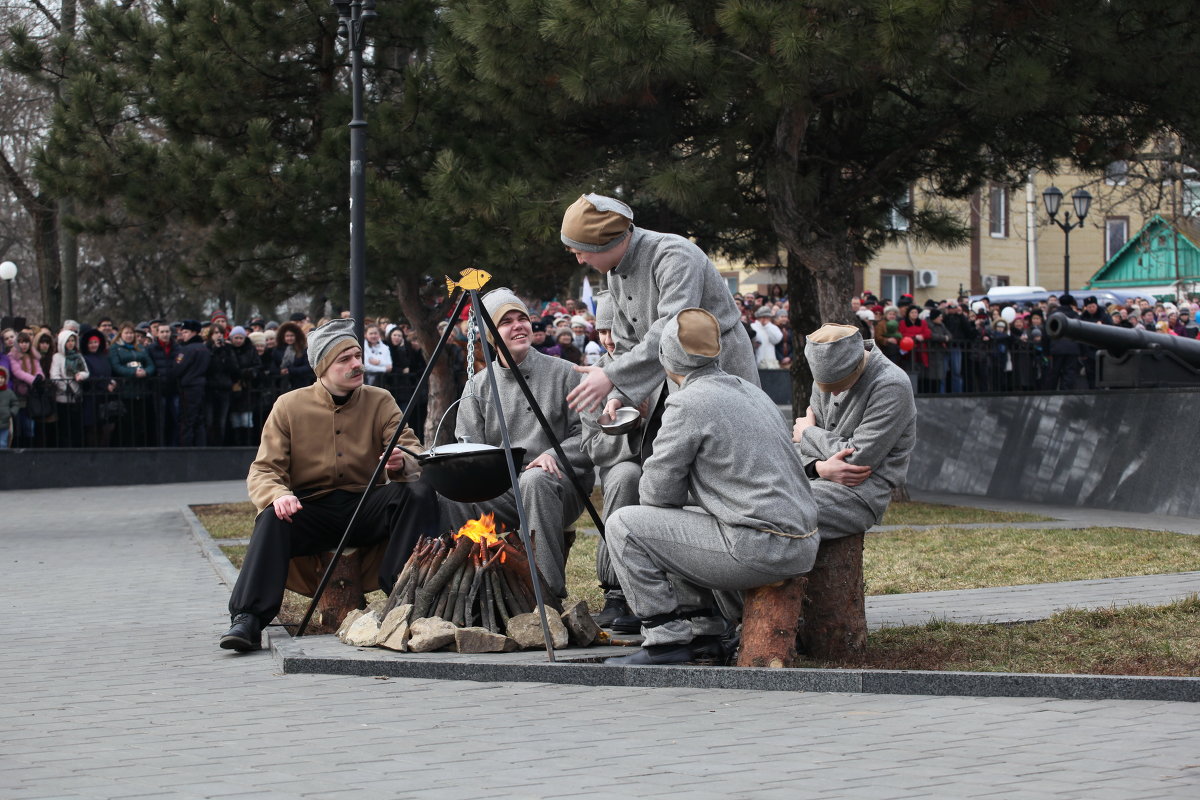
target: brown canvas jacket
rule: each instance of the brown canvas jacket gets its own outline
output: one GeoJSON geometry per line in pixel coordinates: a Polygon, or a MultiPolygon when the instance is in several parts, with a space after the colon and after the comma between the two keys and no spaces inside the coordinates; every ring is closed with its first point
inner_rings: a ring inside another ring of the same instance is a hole
{"type": "MultiPolygon", "coordinates": [[[[401,418],[400,410],[391,394],[384,389],[365,385],[354,391],[344,405],[338,407],[320,381],[312,385],[283,394],[277,400],[266,421],[257,455],[249,470],[247,483],[250,499],[260,512],[281,496],[293,494],[302,500],[340,489],[363,493],[401,418]]],[[[422,446],[411,430],[406,428],[399,439],[399,444],[414,451],[422,446]]],[[[410,470],[403,473],[387,473],[392,481],[411,481],[419,478],[419,472],[407,461],[410,470]]]]}

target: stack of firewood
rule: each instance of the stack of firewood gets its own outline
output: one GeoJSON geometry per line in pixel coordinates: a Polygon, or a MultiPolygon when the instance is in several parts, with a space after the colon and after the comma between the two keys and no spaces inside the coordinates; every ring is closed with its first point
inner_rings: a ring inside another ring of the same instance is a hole
{"type": "Polygon", "coordinates": [[[421,538],[400,574],[382,612],[384,617],[395,607],[406,604],[412,605],[412,619],[438,617],[461,627],[482,627],[494,633],[505,633],[508,620],[512,617],[531,612],[536,608],[528,561],[519,542],[509,543],[509,535],[496,535],[491,514],[485,514],[481,519],[469,521],[458,533],[421,538]]]}

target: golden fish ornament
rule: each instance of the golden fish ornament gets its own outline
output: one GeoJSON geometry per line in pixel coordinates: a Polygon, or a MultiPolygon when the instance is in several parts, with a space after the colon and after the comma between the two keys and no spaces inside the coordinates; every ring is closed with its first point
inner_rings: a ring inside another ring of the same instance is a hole
{"type": "Polygon", "coordinates": [[[467,290],[479,290],[492,278],[491,274],[481,269],[473,268],[468,268],[460,271],[460,280],[455,281],[446,276],[446,283],[448,292],[452,294],[456,288],[467,290]]]}

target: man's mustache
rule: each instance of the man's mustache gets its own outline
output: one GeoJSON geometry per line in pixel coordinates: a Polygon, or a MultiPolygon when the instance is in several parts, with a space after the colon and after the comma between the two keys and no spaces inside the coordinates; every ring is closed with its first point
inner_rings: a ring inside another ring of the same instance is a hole
{"type": "Polygon", "coordinates": [[[365,368],[360,367],[350,370],[347,374],[347,378],[352,378],[360,376],[365,373],[365,368]]]}

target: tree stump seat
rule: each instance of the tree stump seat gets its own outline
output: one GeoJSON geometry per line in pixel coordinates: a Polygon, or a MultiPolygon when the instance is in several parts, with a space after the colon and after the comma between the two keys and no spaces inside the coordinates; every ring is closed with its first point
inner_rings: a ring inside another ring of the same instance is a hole
{"type": "MultiPolygon", "coordinates": [[[[386,541],[365,548],[349,547],[344,549],[310,620],[309,631],[313,633],[333,633],[351,610],[364,608],[366,604],[365,594],[379,589],[378,573],[387,545],[386,541]]],[[[314,555],[296,557],[290,560],[286,588],[311,599],[333,555],[333,550],[314,555]]]]}
{"type": "Polygon", "coordinates": [[[866,645],[865,596],[862,572],[863,533],[840,538],[822,540],[813,568],[809,573],[746,591],[743,610],[741,645],[737,665],[779,668],[793,666],[799,652],[817,659],[839,661],[864,652],[866,645]]]}

